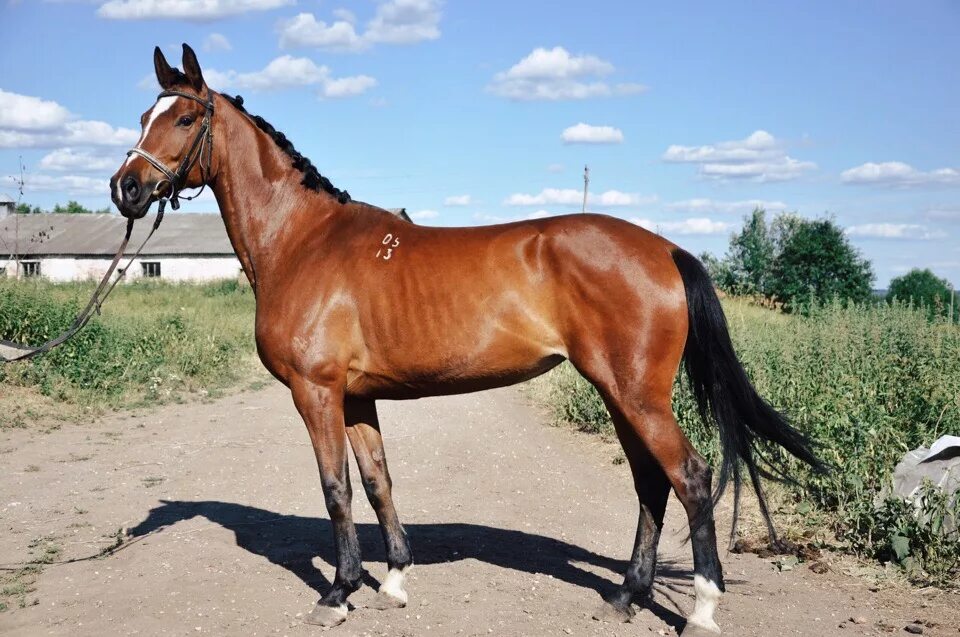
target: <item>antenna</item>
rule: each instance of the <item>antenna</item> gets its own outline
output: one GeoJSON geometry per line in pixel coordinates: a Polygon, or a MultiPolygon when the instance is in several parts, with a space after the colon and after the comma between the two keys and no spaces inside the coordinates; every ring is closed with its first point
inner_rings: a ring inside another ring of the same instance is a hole
{"type": "Polygon", "coordinates": [[[585,165],[584,170],[584,191],[583,198],[582,213],[586,213],[586,208],[588,196],[589,176],[589,167],[585,165]]]}

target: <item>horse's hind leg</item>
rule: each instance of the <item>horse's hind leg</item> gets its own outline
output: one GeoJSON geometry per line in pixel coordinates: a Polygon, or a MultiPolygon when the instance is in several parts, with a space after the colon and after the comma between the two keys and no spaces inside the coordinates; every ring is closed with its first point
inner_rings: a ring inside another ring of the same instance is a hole
{"type": "MultiPolygon", "coordinates": [[[[631,430],[621,435],[621,439],[632,433],[656,461],[686,511],[691,531],[691,540],[694,562],[694,585],[696,596],[695,609],[689,617],[685,634],[692,635],[708,633],[720,634],[713,617],[724,587],[722,571],[717,550],[711,491],[712,470],[706,461],[698,454],[677,424],[672,412],[668,393],[666,400],[650,401],[642,407],[634,407],[629,401],[619,400],[618,407],[624,418],[621,428],[625,425],[631,430]]],[[[647,458],[640,454],[637,459],[642,463],[647,458]]]]}
{"type": "Polygon", "coordinates": [[[630,600],[649,593],[654,575],[656,546],[667,496],[664,480],[674,491],[686,511],[690,525],[693,554],[696,605],[684,632],[689,635],[720,632],[713,616],[724,587],[721,567],[717,551],[711,492],[712,469],[692,446],[676,422],[671,407],[672,383],[680,357],[668,338],[654,339],[643,355],[623,356],[623,352],[632,351],[626,339],[620,342],[620,357],[570,356],[574,363],[597,388],[609,409],[632,470],[641,506],[636,545],[624,584],[610,600],[605,616],[626,619],[631,615],[630,600]],[[623,366],[624,361],[642,361],[642,366],[623,366]]]}
{"type": "Polygon", "coordinates": [[[670,487],[667,477],[622,416],[617,412],[613,417],[616,422],[616,428],[630,465],[639,502],[639,517],[634,546],[623,584],[609,597],[593,616],[597,619],[612,621],[626,621],[635,614],[631,606],[634,601],[641,603],[651,594],[656,568],[658,544],[670,487]]]}
{"type": "Polygon", "coordinates": [[[406,535],[400,523],[392,499],[392,482],[389,474],[374,401],[349,398],[345,402],[345,415],[348,437],[354,452],[368,499],[378,518],[387,552],[388,573],[379,590],[377,598],[371,603],[372,607],[383,609],[405,606],[408,598],[404,586],[406,572],[412,564],[411,553],[406,535]]]}

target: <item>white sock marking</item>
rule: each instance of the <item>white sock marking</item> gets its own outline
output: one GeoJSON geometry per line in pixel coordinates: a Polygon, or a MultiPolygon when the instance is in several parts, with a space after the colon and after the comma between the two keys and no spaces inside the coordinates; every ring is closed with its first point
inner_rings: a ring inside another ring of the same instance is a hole
{"type": "Polygon", "coordinates": [[[390,569],[386,578],[380,587],[379,592],[389,595],[401,601],[406,604],[408,600],[407,592],[403,588],[404,581],[406,573],[409,567],[402,569],[403,570],[394,568],[390,569]]]}
{"type": "Polygon", "coordinates": [[[721,596],[721,592],[715,583],[700,575],[694,575],[694,584],[696,599],[694,611],[688,618],[688,622],[720,635],[720,629],[714,620],[714,615],[721,596]]]}

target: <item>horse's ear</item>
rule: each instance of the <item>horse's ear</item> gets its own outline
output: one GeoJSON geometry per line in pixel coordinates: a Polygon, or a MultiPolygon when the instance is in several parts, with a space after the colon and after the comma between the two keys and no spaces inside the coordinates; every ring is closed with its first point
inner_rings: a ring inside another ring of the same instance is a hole
{"type": "Polygon", "coordinates": [[[167,62],[164,55],[159,46],[154,50],[154,61],[156,74],[159,85],[164,89],[168,89],[174,85],[176,80],[176,72],[167,62]]]}
{"type": "Polygon", "coordinates": [[[190,46],[185,43],[183,45],[183,56],[182,63],[184,72],[190,83],[195,90],[199,91],[205,86],[199,63],[195,53],[190,46]]]}

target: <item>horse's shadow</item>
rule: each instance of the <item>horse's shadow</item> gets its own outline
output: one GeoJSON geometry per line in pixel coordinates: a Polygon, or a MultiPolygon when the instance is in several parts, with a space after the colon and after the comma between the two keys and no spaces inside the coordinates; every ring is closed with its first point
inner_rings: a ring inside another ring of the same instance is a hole
{"type": "MultiPolygon", "coordinates": [[[[614,591],[616,585],[613,580],[576,566],[580,563],[611,571],[610,577],[619,581],[626,567],[625,563],[554,538],[519,531],[465,523],[404,524],[413,549],[414,559],[417,564],[443,564],[471,558],[504,568],[535,574],[544,574],[568,583],[595,591],[605,597],[614,591]]],[[[280,514],[264,509],[235,503],[215,501],[162,501],[161,505],[151,510],[147,518],[128,532],[131,537],[136,538],[183,520],[199,516],[234,532],[238,546],[288,570],[321,595],[331,583],[312,563],[316,555],[332,566],[335,562],[332,524],[326,519],[280,514]]],[[[363,522],[356,526],[364,558],[377,561],[386,561],[380,526],[363,522]]],[[[648,601],[646,607],[668,624],[682,630],[684,618],[654,601],[648,601]]],[[[669,562],[658,564],[658,579],[674,580],[691,576],[689,571],[678,568],[669,562]]],[[[365,583],[376,588],[377,583],[369,573],[365,573],[365,583]]],[[[675,585],[667,584],[668,588],[676,590],[675,585]]]]}

